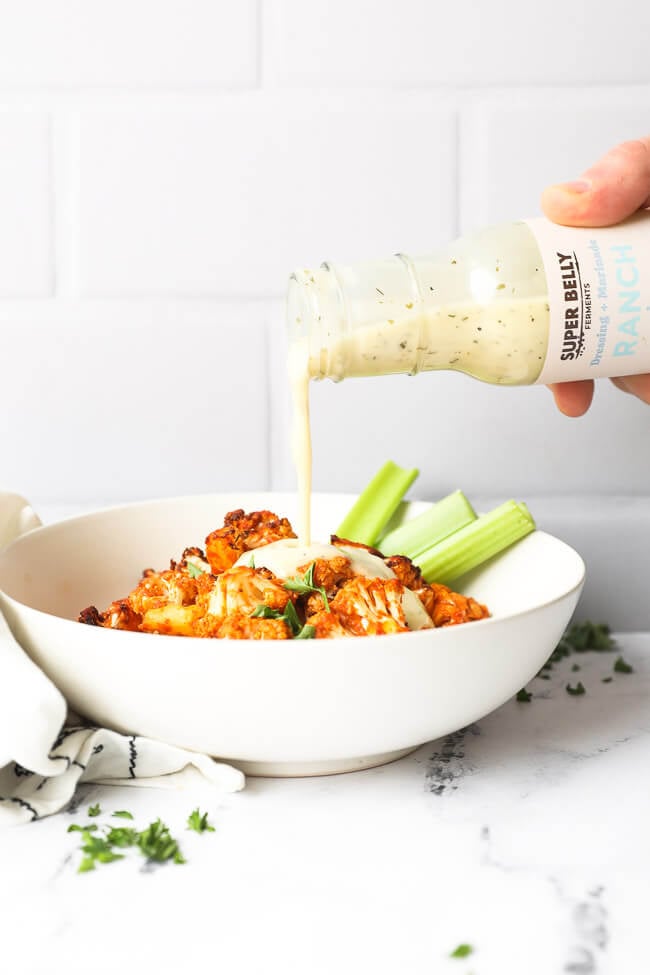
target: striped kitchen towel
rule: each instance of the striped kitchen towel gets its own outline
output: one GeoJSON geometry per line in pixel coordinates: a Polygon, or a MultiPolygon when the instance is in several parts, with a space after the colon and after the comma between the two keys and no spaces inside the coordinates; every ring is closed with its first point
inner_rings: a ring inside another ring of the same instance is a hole
{"type": "Polygon", "coordinates": [[[79,782],[171,788],[184,788],[201,783],[209,784],[223,792],[233,792],[244,788],[245,780],[241,771],[204,755],[192,752],[155,740],[134,735],[123,735],[113,731],[83,724],[77,716],[66,712],[66,704],[60,692],[23,651],[0,613],[0,825],[20,824],[49,815],[67,807],[79,782]]]}

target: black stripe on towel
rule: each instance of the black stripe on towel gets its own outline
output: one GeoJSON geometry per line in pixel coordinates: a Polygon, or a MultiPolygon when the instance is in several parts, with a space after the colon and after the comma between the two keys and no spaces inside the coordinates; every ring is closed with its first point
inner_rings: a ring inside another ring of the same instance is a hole
{"type": "Polygon", "coordinates": [[[16,797],[0,797],[0,801],[8,802],[12,802],[17,804],[29,810],[32,814],[32,821],[38,819],[38,814],[34,807],[24,800],[16,797]]]}
{"type": "Polygon", "coordinates": [[[135,744],[136,735],[129,738],[129,777],[134,778],[136,777],[135,772],[135,767],[137,759],[137,752],[135,744]]]}

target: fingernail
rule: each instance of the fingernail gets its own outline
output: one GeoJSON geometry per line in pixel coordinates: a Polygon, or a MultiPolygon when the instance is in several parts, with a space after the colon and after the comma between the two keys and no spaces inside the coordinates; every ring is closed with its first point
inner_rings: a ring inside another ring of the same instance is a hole
{"type": "Polygon", "coordinates": [[[567,183],[561,184],[562,188],[572,193],[578,194],[586,192],[591,189],[591,181],[584,179],[573,181],[567,183]]]}

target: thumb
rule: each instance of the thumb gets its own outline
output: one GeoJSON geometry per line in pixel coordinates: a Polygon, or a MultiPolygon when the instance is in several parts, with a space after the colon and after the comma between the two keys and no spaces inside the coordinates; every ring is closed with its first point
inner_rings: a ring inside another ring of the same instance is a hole
{"type": "Polygon", "coordinates": [[[611,150],[588,170],[579,181],[555,185],[546,189],[542,196],[542,208],[547,217],[555,223],[572,226],[607,226],[618,223],[642,207],[650,205],[650,136],[642,139],[622,143],[611,150]]]}

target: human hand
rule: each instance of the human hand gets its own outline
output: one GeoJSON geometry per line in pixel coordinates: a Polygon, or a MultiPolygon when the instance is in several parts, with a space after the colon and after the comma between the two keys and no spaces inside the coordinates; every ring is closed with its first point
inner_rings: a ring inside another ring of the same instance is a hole
{"type": "MultiPolygon", "coordinates": [[[[611,150],[593,166],[578,181],[550,186],[542,194],[542,207],[546,216],[555,223],[569,226],[598,227],[610,226],[623,220],[641,208],[650,207],[650,136],[638,140],[622,143],[611,150]]],[[[594,392],[594,380],[586,380],[552,384],[550,388],[561,412],[570,417],[582,416],[590,407],[594,392]]],[[[650,374],[611,379],[621,391],[633,394],[650,405],[650,374]]]]}

